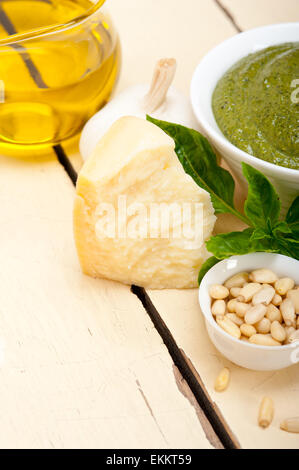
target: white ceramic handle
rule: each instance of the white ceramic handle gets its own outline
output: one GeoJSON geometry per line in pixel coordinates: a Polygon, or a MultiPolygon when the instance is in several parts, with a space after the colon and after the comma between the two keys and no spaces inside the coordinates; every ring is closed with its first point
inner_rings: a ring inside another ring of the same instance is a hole
{"type": "Polygon", "coordinates": [[[293,364],[295,364],[299,362],[299,343],[298,343],[295,348],[291,353],[291,360],[293,364]]]}

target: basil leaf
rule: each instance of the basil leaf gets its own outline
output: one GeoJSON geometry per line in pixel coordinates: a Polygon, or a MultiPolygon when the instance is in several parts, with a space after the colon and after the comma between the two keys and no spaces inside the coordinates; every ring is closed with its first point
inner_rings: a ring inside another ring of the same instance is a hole
{"type": "Polygon", "coordinates": [[[268,229],[269,225],[273,226],[278,222],[281,205],[277,194],[273,186],[267,178],[259,171],[244,162],[242,164],[243,173],[248,182],[248,195],[245,203],[244,210],[246,215],[255,227],[268,229]]]}
{"type": "Polygon", "coordinates": [[[281,236],[281,234],[291,234],[292,232],[291,228],[290,227],[286,222],[282,221],[275,225],[272,231],[275,237],[276,236],[281,236]]]}
{"type": "Polygon", "coordinates": [[[201,282],[206,273],[216,264],[220,261],[220,260],[213,256],[212,256],[205,261],[201,267],[198,277],[198,280],[199,286],[201,282]]]}
{"type": "Polygon", "coordinates": [[[299,260],[299,240],[292,239],[288,238],[277,238],[276,241],[276,245],[277,243],[279,253],[292,257],[295,259],[299,260]]]}
{"type": "Polygon", "coordinates": [[[297,244],[295,247],[291,240],[276,238],[261,229],[255,229],[250,228],[245,230],[242,232],[233,232],[217,235],[209,239],[206,243],[207,248],[217,259],[223,259],[235,255],[241,255],[256,252],[267,252],[287,254],[289,256],[296,257],[297,249],[297,244]]]}
{"type": "Polygon", "coordinates": [[[297,196],[291,205],[287,213],[286,220],[286,221],[295,237],[299,239],[299,196],[297,196]]]}
{"type": "Polygon", "coordinates": [[[241,232],[234,232],[219,234],[210,238],[206,243],[207,248],[209,252],[213,253],[214,256],[219,259],[224,259],[231,256],[236,255],[242,255],[256,250],[252,250],[250,241],[253,233],[253,229],[249,228],[241,232]]]}
{"type": "Polygon", "coordinates": [[[253,233],[250,239],[251,242],[253,242],[256,240],[262,240],[266,238],[268,239],[270,238],[271,240],[272,235],[268,232],[261,228],[256,228],[253,233]]]}
{"type": "Polygon", "coordinates": [[[299,222],[299,196],[297,196],[291,205],[287,213],[286,220],[286,222],[290,224],[295,222],[299,222]]]}
{"type": "Polygon", "coordinates": [[[276,239],[272,236],[265,236],[264,238],[256,239],[252,239],[250,245],[250,252],[262,252],[279,253],[280,249],[276,239]]]}
{"type": "Polygon", "coordinates": [[[198,282],[200,283],[203,277],[209,269],[221,260],[234,255],[240,255],[260,251],[285,254],[299,260],[299,195],[293,202],[287,214],[285,221],[281,222],[279,220],[281,205],[279,198],[272,184],[262,173],[244,162],[242,164],[243,173],[248,182],[248,195],[244,207],[245,215],[241,214],[234,206],[234,193],[235,185],[231,174],[218,165],[216,156],[207,139],[198,132],[180,125],[158,120],[147,115],[147,120],[158,126],[174,140],[176,153],[186,173],[192,177],[196,184],[209,192],[216,213],[231,213],[253,228],[248,228],[240,232],[233,232],[221,234],[211,237],[206,243],[207,248],[213,255],[203,264],[199,273],[198,282]]]}
{"type": "Polygon", "coordinates": [[[211,146],[206,138],[198,132],[180,125],[154,119],[147,115],[147,120],[158,126],[175,141],[175,151],[186,173],[189,174],[198,185],[209,192],[216,213],[231,213],[237,216],[246,223],[248,223],[247,219],[235,209],[233,200],[234,196],[235,183],[230,173],[217,164],[217,158],[211,146]]]}

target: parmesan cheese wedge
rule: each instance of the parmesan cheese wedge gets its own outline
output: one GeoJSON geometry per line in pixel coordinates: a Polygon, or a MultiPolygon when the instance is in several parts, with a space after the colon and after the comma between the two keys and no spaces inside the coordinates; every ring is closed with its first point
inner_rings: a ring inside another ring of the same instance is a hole
{"type": "Polygon", "coordinates": [[[174,150],[174,141],[159,128],[146,120],[134,117],[123,117],[114,123],[98,144],[93,154],[84,165],[78,177],[74,210],[74,235],[81,267],[85,274],[149,288],[189,288],[197,286],[198,271],[208,255],[204,242],[211,234],[216,220],[209,193],[198,187],[191,177],[185,173],[174,150]]]}

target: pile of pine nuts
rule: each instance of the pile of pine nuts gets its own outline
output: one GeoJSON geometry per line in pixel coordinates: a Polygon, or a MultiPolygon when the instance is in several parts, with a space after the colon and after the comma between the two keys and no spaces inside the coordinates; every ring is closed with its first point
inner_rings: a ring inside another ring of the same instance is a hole
{"type": "Polygon", "coordinates": [[[209,292],[212,302],[211,311],[217,323],[222,329],[235,338],[255,344],[267,346],[276,346],[288,344],[299,340],[299,286],[296,286],[293,279],[286,277],[280,278],[271,270],[263,268],[250,272],[241,272],[228,279],[223,285],[217,284],[210,285],[209,292]]]}

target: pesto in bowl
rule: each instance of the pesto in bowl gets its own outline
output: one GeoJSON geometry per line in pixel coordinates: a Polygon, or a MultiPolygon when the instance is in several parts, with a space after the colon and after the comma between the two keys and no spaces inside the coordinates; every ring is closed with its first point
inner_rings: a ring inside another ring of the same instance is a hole
{"type": "Polygon", "coordinates": [[[212,108],[218,126],[226,138],[237,147],[251,155],[274,164],[293,169],[299,170],[299,90],[297,94],[299,86],[299,41],[272,46],[249,55],[241,59],[228,70],[218,82],[212,95],[212,108]]]}

